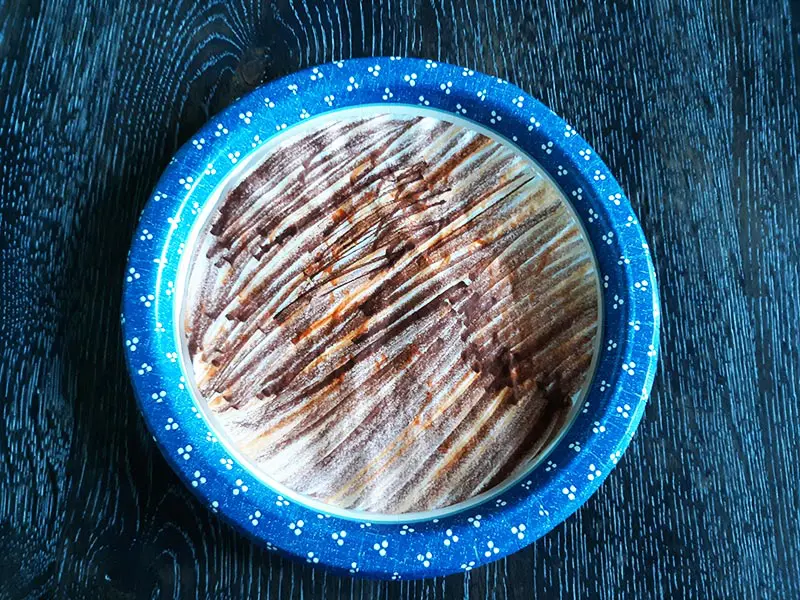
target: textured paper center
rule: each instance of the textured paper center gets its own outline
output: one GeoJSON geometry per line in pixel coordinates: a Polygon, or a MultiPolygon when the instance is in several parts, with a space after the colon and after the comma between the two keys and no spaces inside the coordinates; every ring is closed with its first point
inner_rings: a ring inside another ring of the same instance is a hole
{"type": "Polygon", "coordinates": [[[188,352],[197,387],[233,444],[270,477],[297,492],[337,507],[387,513],[415,512],[449,506],[492,488],[526,467],[559,434],[589,376],[598,322],[598,284],[590,247],[560,191],[515,149],[467,127],[428,116],[380,113],[376,109],[309,124],[299,134],[290,132],[223,196],[197,244],[190,266],[184,325],[188,352]]]}

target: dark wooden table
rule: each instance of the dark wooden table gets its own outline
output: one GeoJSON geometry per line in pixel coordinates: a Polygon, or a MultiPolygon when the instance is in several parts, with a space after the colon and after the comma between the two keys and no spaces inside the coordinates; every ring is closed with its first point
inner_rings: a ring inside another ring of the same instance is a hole
{"type": "Polygon", "coordinates": [[[0,426],[0,597],[5,598],[454,598],[800,598],[800,412],[798,408],[800,293],[800,3],[783,1],[682,2],[663,0],[579,3],[563,0],[367,0],[181,1],[0,1],[0,331],[2,415],[0,426]],[[472,67],[517,82],[575,125],[600,152],[628,192],[654,250],[663,299],[663,356],[652,399],[633,446],[598,493],[573,517],[524,551],[467,575],[399,584],[351,580],[283,560],[243,539],[194,500],[168,468],[143,426],[124,367],[118,322],[123,264],[137,216],[168,159],[210,116],[261,83],[315,63],[376,54],[429,57],[472,67]]]}

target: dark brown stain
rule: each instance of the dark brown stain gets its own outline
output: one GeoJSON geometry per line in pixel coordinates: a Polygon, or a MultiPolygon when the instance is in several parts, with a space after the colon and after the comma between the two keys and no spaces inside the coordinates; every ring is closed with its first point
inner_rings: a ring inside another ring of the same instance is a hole
{"type": "Polygon", "coordinates": [[[443,507],[488,489],[533,460],[564,423],[591,363],[597,317],[596,279],[590,251],[558,193],[509,150],[486,137],[433,118],[374,115],[331,124],[293,139],[271,153],[225,196],[194,256],[186,324],[187,342],[200,389],[224,425],[256,462],[282,460],[286,467],[269,474],[297,491],[346,507],[393,512],[443,507]],[[559,240],[538,252],[538,244],[559,240]]]}

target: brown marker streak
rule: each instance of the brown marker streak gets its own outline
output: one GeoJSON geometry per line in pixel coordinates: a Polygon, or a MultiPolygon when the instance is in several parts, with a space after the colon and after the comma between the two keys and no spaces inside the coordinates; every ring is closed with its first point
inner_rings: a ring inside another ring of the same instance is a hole
{"type": "Polygon", "coordinates": [[[490,489],[529,464],[561,430],[589,374],[597,329],[597,280],[591,250],[560,192],[515,150],[469,129],[431,117],[380,114],[371,109],[358,116],[311,121],[297,132],[287,132],[275,147],[264,146],[259,162],[224,194],[192,253],[184,325],[196,385],[226,432],[246,455],[288,488],[343,507],[392,513],[443,507],[490,489]]]}

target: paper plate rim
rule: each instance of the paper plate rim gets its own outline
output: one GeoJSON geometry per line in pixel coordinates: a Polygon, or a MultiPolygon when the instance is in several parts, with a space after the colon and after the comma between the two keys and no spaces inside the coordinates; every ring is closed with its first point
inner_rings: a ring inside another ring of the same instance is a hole
{"type": "Polygon", "coordinates": [[[125,352],[138,404],[158,446],[182,481],[207,505],[260,544],[306,562],[348,574],[385,579],[413,579],[466,571],[526,547],[565,519],[590,497],[620,458],[641,419],[656,370],[660,316],[657,284],[646,240],[624,192],[594,150],[568,124],[527,93],[501,79],[445,63],[414,58],[384,57],[339,61],[300,71],[254,90],[211,119],[171,160],[144,210],[132,244],[125,276],[122,317],[125,352]],[[594,250],[602,286],[603,321],[601,346],[594,377],[579,414],[543,462],[513,486],[475,506],[440,518],[408,520],[401,515],[392,523],[346,518],[314,509],[283,496],[231,457],[190,393],[180,359],[174,319],[175,280],[181,253],[203,205],[237,164],[267,140],[310,118],[346,107],[376,104],[422,106],[476,122],[515,144],[534,159],[560,187],[579,216],[594,250]]]}

